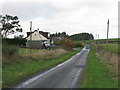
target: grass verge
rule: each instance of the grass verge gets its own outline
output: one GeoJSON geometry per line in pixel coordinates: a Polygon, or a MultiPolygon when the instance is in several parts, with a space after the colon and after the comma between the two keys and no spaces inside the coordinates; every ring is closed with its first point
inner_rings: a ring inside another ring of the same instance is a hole
{"type": "Polygon", "coordinates": [[[91,48],[88,59],[87,65],[84,72],[84,78],[82,82],[81,83],[80,87],[83,88],[118,88],[118,84],[117,80],[113,80],[112,78],[114,74],[110,72],[109,68],[103,63],[99,61],[101,60],[95,55],[95,52],[94,47],[91,47],[91,48]]]}
{"type": "Polygon", "coordinates": [[[8,64],[4,65],[3,70],[2,68],[2,72],[3,78],[2,76],[3,84],[3,88],[6,88],[12,86],[10,85],[14,85],[20,81],[26,78],[27,78],[32,75],[38,72],[45,70],[54,66],[65,61],[71,57],[71,56],[75,55],[78,51],[72,51],[70,52],[65,54],[57,57],[55,58],[48,59],[38,60],[31,60],[33,59],[29,60],[22,60],[21,63],[15,63],[15,62],[8,64]]]}

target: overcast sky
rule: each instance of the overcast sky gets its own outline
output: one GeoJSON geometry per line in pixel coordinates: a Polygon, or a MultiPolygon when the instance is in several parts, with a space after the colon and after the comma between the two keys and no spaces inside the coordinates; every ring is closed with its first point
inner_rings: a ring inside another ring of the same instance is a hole
{"type": "Polygon", "coordinates": [[[96,34],[99,34],[99,37],[102,38],[106,38],[107,21],[109,18],[110,22],[110,27],[109,38],[117,38],[118,36],[118,1],[120,0],[27,0],[19,0],[19,2],[16,1],[18,0],[1,0],[2,3],[0,4],[1,8],[0,12],[1,10],[2,15],[9,14],[15,16],[13,15],[17,15],[18,16],[20,20],[20,24],[22,25],[24,35],[26,36],[26,32],[30,31],[29,29],[30,25],[30,21],[34,22],[33,23],[33,30],[39,28],[40,30],[50,32],[50,33],[61,32],[65,31],[67,34],[72,35],[72,34],[85,32],[92,33],[96,39],[96,34]]]}

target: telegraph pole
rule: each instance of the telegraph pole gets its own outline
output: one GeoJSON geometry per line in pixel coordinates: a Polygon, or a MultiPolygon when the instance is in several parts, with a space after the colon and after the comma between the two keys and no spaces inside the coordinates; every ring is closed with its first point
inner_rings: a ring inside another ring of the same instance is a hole
{"type": "Polygon", "coordinates": [[[97,33],[96,36],[95,44],[97,44],[97,33]]]}
{"type": "MultiPolygon", "coordinates": [[[[108,18],[107,27],[107,38],[106,42],[107,48],[107,54],[108,52],[108,40],[109,28],[109,20],[108,18]]],[[[107,59],[108,61],[108,57],[107,55],[107,59]]]]}
{"type": "Polygon", "coordinates": [[[99,42],[99,33],[98,35],[98,44],[99,42]]]}
{"type": "Polygon", "coordinates": [[[99,33],[98,35],[98,41],[99,39],[99,33]]]}
{"type": "Polygon", "coordinates": [[[108,40],[109,28],[109,20],[108,18],[107,27],[107,37],[106,44],[108,44],[108,40]]]}
{"type": "Polygon", "coordinates": [[[32,44],[32,21],[30,21],[30,52],[31,54],[32,44]]]}

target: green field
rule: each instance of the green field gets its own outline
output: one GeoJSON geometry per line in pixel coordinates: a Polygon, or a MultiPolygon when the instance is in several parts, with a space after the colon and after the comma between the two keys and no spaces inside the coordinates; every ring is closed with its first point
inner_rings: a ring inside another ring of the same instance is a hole
{"type": "Polygon", "coordinates": [[[91,47],[91,51],[90,51],[87,64],[84,72],[84,76],[83,80],[80,85],[81,88],[118,88],[118,84],[117,80],[113,80],[112,78],[113,78],[114,73],[111,73],[109,68],[102,62],[101,63],[100,58],[98,58],[95,54],[95,52],[94,47],[91,47]]]}
{"type": "Polygon", "coordinates": [[[118,44],[108,44],[108,47],[107,46],[106,44],[99,44],[99,46],[100,46],[107,50],[107,47],[108,49],[108,51],[115,53],[120,53],[120,51],[118,49],[118,44]]]}
{"type": "MultiPolygon", "coordinates": [[[[109,41],[120,41],[120,38],[111,38],[109,39],[107,40],[109,41]]],[[[100,39],[98,40],[97,38],[97,41],[106,41],[106,39],[100,39]]]]}
{"type": "Polygon", "coordinates": [[[27,78],[32,75],[38,72],[40,72],[56,65],[67,60],[68,59],[72,56],[76,54],[76,53],[80,51],[72,51],[70,52],[69,52],[63,55],[61,55],[55,58],[43,59],[44,60],[35,59],[37,60],[30,58],[32,59],[26,60],[22,60],[18,63],[16,62],[12,62],[8,64],[6,64],[4,65],[2,70],[3,78],[3,88],[8,87],[15,84],[20,81],[26,78],[27,78]]]}
{"type": "MultiPolygon", "coordinates": [[[[97,41],[98,42],[102,41],[106,41],[106,39],[97,39],[95,40],[85,40],[77,41],[73,41],[76,43],[80,42],[85,43],[92,44],[90,43],[95,43],[97,41]]],[[[108,41],[120,41],[120,38],[110,38],[112,39],[108,39],[108,41]]]]}

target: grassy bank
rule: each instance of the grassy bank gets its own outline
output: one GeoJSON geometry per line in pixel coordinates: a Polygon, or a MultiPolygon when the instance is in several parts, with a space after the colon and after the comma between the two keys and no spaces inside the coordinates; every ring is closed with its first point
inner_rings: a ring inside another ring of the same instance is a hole
{"type": "MultiPolygon", "coordinates": [[[[120,53],[120,51],[118,49],[118,44],[108,44],[108,51],[115,53],[119,53],[118,52],[120,53]]],[[[105,44],[99,44],[100,46],[107,50],[107,45],[105,44]]]]}
{"type": "Polygon", "coordinates": [[[38,72],[45,70],[58,64],[65,61],[71,57],[71,56],[75,55],[78,51],[73,51],[69,52],[65,54],[58,56],[58,57],[42,59],[41,60],[37,59],[33,58],[35,59],[32,58],[28,60],[21,60],[18,64],[17,62],[13,62],[9,64],[5,64],[3,68],[3,73],[2,71],[3,77],[3,88],[8,87],[17,83],[25,78],[27,78],[32,75],[38,72]]]}
{"type": "Polygon", "coordinates": [[[87,65],[85,69],[84,76],[84,78],[80,86],[82,88],[118,88],[118,85],[117,80],[114,80],[112,79],[114,74],[110,72],[109,68],[102,62],[100,60],[95,54],[95,52],[94,47],[91,47],[91,50],[89,54],[87,65]]]}

